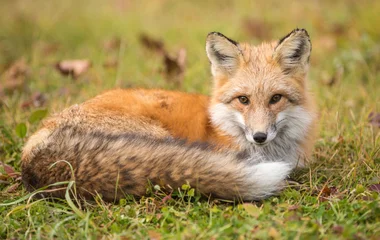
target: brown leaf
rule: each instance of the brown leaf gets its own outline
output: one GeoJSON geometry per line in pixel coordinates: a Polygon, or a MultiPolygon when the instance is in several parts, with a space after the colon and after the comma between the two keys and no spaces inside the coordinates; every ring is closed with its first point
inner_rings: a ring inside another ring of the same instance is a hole
{"type": "Polygon", "coordinates": [[[164,45],[164,43],[160,40],[154,38],[146,34],[141,34],[139,38],[141,44],[146,48],[151,51],[155,51],[160,53],[165,52],[164,45]]]}
{"type": "Polygon", "coordinates": [[[15,91],[21,91],[25,90],[26,86],[25,82],[30,70],[29,69],[24,58],[21,58],[13,63],[6,71],[2,74],[1,79],[4,83],[0,90],[0,92],[8,93],[12,93],[15,91]]]}
{"type": "Polygon", "coordinates": [[[373,184],[371,185],[367,188],[371,191],[372,191],[380,193],[380,184],[373,184]]]}
{"type": "Polygon", "coordinates": [[[0,173],[0,180],[6,180],[10,177],[7,175],[5,175],[0,173]]]}
{"type": "Polygon", "coordinates": [[[109,58],[105,60],[103,64],[103,67],[108,68],[116,68],[118,65],[118,60],[115,58],[109,58]]]}
{"type": "Polygon", "coordinates": [[[332,25],[331,26],[331,31],[334,35],[339,36],[346,36],[348,31],[350,28],[349,24],[345,23],[336,23],[332,25]]]}
{"type": "Polygon", "coordinates": [[[293,211],[299,209],[299,205],[292,205],[288,207],[289,212],[290,211],[293,211]]]}
{"type": "Polygon", "coordinates": [[[261,40],[266,39],[270,39],[272,36],[270,29],[272,28],[264,21],[259,19],[253,18],[247,18],[243,20],[243,28],[248,35],[254,38],[257,38],[261,40]]]}
{"type": "Polygon", "coordinates": [[[10,177],[11,175],[16,173],[17,172],[13,169],[14,168],[10,166],[2,162],[1,161],[4,170],[10,177]]]}
{"type": "Polygon", "coordinates": [[[166,203],[168,200],[172,199],[171,192],[170,194],[165,196],[162,200],[162,203],[166,203]]]}
{"type": "Polygon", "coordinates": [[[6,193],[14,193],[20,185],[20,183],[16,182],[18,183],[15,183],[8,187],[6,191],[8,192],[6,193]]]}
{"type": "Polygon", "coordinates": [[[338,190],[337,188],[333,186],[334,187],[329,187],[326,185],[320,190],[319,195],[319,200],[322,202],[327,201],[329,197],[333,196],[334,195],[338,194],[338,190]]]}
{"type": "Polygon", "coordinates": [[[344,229],[343,226],[339,225],[336,225],[332,227],[332,231],[336,234],[342,234],[344,229]]]}
{"type": "Polygon", "coordinates": [[[45,105],[47,99],[45,95],[43,93],[37,92],[33,94],[29,100],[25,101],[21,104],[21,106],[23,109],[27,109],[33,107],[37,108],[42,107],[45,105]]]}
{"type": "Polygon", "coordinates": [[[178,52],[176,57],[173,57],[169,55],[169,54],[165,52],[164,55],[164,71],[166,79],[169,83],[173,83],[178,87],[182,86],[185,69],[186,61],[186,55],[187,57],[186,49],[182,48],[178,51],[178,52]]]}
{"type": "Polygon", "coordinates": [[[269,232],[268,230],[268,235],[273,239],[278,239],[280,238],[280,234],[274,227],[270,227],[269,232]]]}
{"type": "Polygon", "coordinates": [[[161,234],[153,230],[150,230],[148,231],[149,239],[154,240],[160,240],[162,238],[161,234]]]}
{"type": "Polygon", "coordinates": [[[380,127],[380,113],[371,112],[369,115],[369,123],[374,126],[376,127],[380,127]]]}
{"type": "Polygon", "coordinates": [[[52,43],[41,41],[38,41],[34,47],[38,49],[40,53],[44,56],[48,56],[51,55],[55,53],[59,50],[60,46],[58,43],[52,43]]]}
{"type": "Polygon", "coordinates": [[[106,51],[110,52],[116,50],[116,51],[119,50],[119,49],[121,45],[121,41],[120,37],[114,37],[112,38],[107,40],[103,42],[103,47],[106,51]]]}
{"type": "Polygon", "coordinates": [[[90,61],[86,59],[81,59],[83,60],[65,60],[61,61],[56,64],[56,69],[63,75],[68,76],[72,76],[73,78],[77,78],[81,75],[88,71],[88,70],[91,66],[91,62],[90,61]]]}

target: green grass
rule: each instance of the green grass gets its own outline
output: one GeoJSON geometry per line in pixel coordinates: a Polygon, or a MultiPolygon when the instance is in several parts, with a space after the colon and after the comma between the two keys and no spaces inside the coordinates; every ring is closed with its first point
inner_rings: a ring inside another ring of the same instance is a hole
{"type": "MultiPolygon", "coordinates": [[[[295,173],[293,177],[300,185],[285,189],[281,195],[258,203],[233,203],[201,198],[190,189],[180,190],[171,200],[160,193],[151,193],[141,199],[126,199],[117,204],[104,203],[99,199],[94,202],[77,202],[73,199],[57,200],[31,200],[17,177],[10,178],[0,166],[0,238],[117,239],[246,239],[282,239],[380,239],[380,193],[370,189],[372,185],[380,183],[380,128],[369,124],[368,114],[380,112],[380,1],[268,1],[177,1],[171,0],[149,1],[72,1],[19,1],[2,1],[0,8],[0,72],[7,70],[15,61],[23,58],[29,71],[18,89],[5,89],[0,101],[0,160],[20,172],[21,147],[38,126],[45,109],[51,114],[71,105],[85,100],[107,89],[121,87],[176,88],[165,80],[161,57],[143,48],[138,39],[142,32],[163,40],[169,52],[173,54],[183,46],[187,51],[187,63],[182,90],[207,94],[210,90],[209,64],[204,49],[206,34],[211,31],[219,31],[234,39],[255,44],[265,40],[278,39],[296,27],[304,27],[310,32],[313,45],[309,82],[318,102],[320,113],[320,135],[317,140],[313,157],[316,162],[309,168],[295,173]],[[90,59],[93,65],[86,74],[75,80],[61,75],[53,68],[56,62],[65,59],[90,59]],[[47,97],[45,105],[41,107],[22,108],[22,104],[38,91],[47,97]],[[121,38],[121,46],[111,50],[104,50],[103,42],[115,37],[121,38]],[[103,62],[110,58],[119,60],[117,68],[103,68],[103,62]],[[245,18],[252,18],[256,27],[248,31],[243,25],[245,18]],[[51,44],[58,46],[54,52],[51,44]],[[327,84],[334,78],[334,84],[327,84]]],[[[6,88],[6,78],[4,73],[0,80],[0,88],[6,88]]]]}

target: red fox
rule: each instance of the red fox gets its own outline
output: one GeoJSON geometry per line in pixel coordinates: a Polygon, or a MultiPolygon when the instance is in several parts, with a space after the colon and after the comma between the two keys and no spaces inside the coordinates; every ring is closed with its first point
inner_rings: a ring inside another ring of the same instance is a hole
{"type": "MultiPolygon", "coordinates": [[[[26,188],[30,191],[61,181],[74,180],[78,195],[88,199],[99,193],[105,201],[115,201],[128,195],[143,196],[149,184],[176,189],[186,182],[203,194],[225,199],[249,201],[263,199],[279,192],[283,187],[288,174],[296,167],[307,164],[313,144],[316,121],[316,112],[312,96],[308,91],[306,78],[311,50],[311,41],[305,29],[295,29],[279,41],[255,46],[236,42],[217,32],[208,33],[205,50],[211,63],[213,86],[211,97],[174,91],[137,89],[111,90],[81,104],[72,106],[60,113],[54,115],[43,122],[42,126],[25,144],[22,156],[22,177],[26,188]]],[[[63,197],[66,191],[57,189],[50,194],[55,197],[63,197]]]]}

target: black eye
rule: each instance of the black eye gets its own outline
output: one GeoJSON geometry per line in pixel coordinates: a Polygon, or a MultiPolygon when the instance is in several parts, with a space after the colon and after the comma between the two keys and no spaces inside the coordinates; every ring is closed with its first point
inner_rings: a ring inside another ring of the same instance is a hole
{"type": "Polygon", "coordinates": [[[248,105],[250,101],[249,101],[248,97],[244,96],[239,96],[238,98],[240,102],[241,103],[245,105],[248,105]]]}
{"type": "Polygon", "coordinates": [[[276,94],[271,97],[273,98],[271,98],[269,103],[271,104],[275,104],[281,100],[282,96],[283,95],[277,94],[276,94]]]}

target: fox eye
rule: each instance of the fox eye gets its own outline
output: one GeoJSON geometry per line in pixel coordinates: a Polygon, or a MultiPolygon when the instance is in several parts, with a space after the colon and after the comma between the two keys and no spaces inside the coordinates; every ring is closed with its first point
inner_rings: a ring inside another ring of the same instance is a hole
{"type": "Polygon", "coordinates": [[[283,95],[278,94],[274,94],[276,95],[273,95],[269,102],[269,104],[275,104],[281,100],[282,96],[283,95]]]}
{"type": "Polygon", "coordinates": [[[248,98],[249,97],[243,96],[239,96],[238,98],[240,102],[241,103],[245,105],[248,105],[250,102],[248,98]]]}

